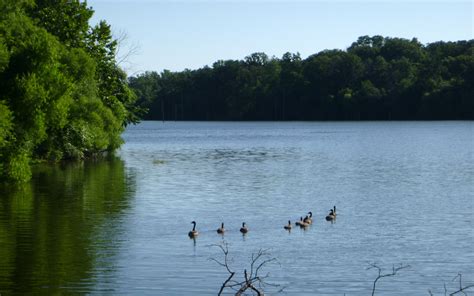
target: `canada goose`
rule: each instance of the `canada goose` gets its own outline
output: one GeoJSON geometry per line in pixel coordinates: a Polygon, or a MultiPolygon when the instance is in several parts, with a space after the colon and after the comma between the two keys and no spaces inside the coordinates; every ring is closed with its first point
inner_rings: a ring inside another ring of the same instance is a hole
{"type": "Polygon", "coordinates": [[[308,221],[309,218],[307,214],[303,220],[303,222],[309,224],[308,221]]]}
{"type": "Polygon", "coordinates": [[[307,215],[303,221],[304,222],[308,224],[312,224],[312,212],[308,212],[309,216],[308,217],[307,215]]]}
{"type": "Polygon", "coordinates": [[[302,228],[305,228],[309,226],[311,224],[307,222],[307,221],[309,217],[307,216],[300,222],[299,226],[302,228]]]}
{"type": "Polygon", "coordinates": [[[221,227],[217,229],[217,233],[222,234],[225,232],[224,223],[221,223],[221,227]]]}
{"type": "Polygon", "coordinates": [[[303,217],[300,217],[300,220],[296,222],[295,223],[296,226],[301,226],[301,225],[303,222],[303,217]]]}
{"type": "Polygon", "coordinates": [[[190,238],[194,238],[194,237],[198,236],[199,233],[197,232],[195,228],[196,228],[196,223],[197,222],[193,221],[190,223],[193,224],[193,228],[188,234],[188,235],[190,238]]]}
{"type": "Polygon", "coordinates": [[[335,210],[331,209],[329,214],[326,216],[326,220],[328,221],[332,221],[337,217],[334,215],[334,211],[335,210]]]}
{"type": "Polygon", "coordinates": [[[245,225],[247,224],[244,222],[243,221],[242,226],[240,229],[240,232],[244,234],[248,232],[248,229],[245,225]]]}
{"type": "Polygon", "coordinates": [[[333,214],[336,218],[337,214],[336,211],[336,207],[334,204],[333,210],[333,214]]]}
{"type": "Polygon", "coordinates": [[[291,221],[289,220],[287,225],[284,226],[284,229],[289,230],[293,229],[292,228],[291,221]]]}

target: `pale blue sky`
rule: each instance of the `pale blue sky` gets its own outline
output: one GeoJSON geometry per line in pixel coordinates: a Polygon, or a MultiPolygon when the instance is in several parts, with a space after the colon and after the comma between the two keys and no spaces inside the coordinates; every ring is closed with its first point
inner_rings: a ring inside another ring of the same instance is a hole
{"type": "Polygon", "coordinates": [[[186,68],[195,69],[212,63],[220,59],[241,59],[254,52],[264,52],[271,56],[281,57],[284,52],[300,52],[303,58],[324,49],[345,49],[361,35],[378,35],[408,38],[417,37],[423,44],[440,40],[451,41],[473,38],[473,2],[438,1],[436,2],[423,0],[415,2],[406,0],[392,1],[333,1],[269,1],[265,0],[243,1],[210,1],[114,0],[89,0],[87,4],[94,8],[95,12],[93,22],[104,19],[113,26],[115,32],[127,32],[129,45],[138,44],[140,50],[123,65],[130,75],[147,70],[161,71],[165,69],[180,71],[186,68]]]}

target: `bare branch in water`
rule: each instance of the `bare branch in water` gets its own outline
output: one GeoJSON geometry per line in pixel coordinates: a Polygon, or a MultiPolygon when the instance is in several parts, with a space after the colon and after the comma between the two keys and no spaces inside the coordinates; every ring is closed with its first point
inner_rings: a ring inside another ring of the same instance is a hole
{"type": "Polygon", "coordinates": [[[462,294],[467,295],[465,291],[466,290],[467,290],[474,287],[474,284],[466,285],[468,286],[463,286],[462,281],[462,274],[460,273],[459,272],[457,276],[453,278],[453,282],[454,281],[458,278],[459,278],[459,288],[458,290],[454,292],[449,294],[450,296],[455,295],[459,293],[464,293],[462,294]]]}
{"type": "Polygon", "coordinates": [[[377,269],[378,271],[378,275],[374,281],[373,283],[372,296],[374,296],[375,295],[376,285],[379,279],[386,277],[395,276],[398,272],[399,271],[406,268],[410,268],[410,265],[406,265],[400,264],[401,265],[397,267],[396,268],[394,264],[392,267],[392,271],[393,272],[389,273],[382,274],[382,268],[380,267],[375,263],[371,263],[370,265],[371,266],[366,269],[377,269]]]}
{"type": "Polygon", "coordinates": [[[271,263],[277,262],[277,259],[272,257],[267,249],[260,249],[257,253],[253,253],[251,257],[250,268],[250,274],[245,268],[243,272],[243,281],[237,281],[233,278],[236,274],[230,266],[229,251],[227,242],[223,242],[222,244],[211,245],[219,248],[225,256],[222,261],[212,258],[208,259],[223,267],[225,267],[229,275],[225,281],[222,284],[218,293],[220,296],[227,289],[235,291],[235,296],[246,295],[249,293],[253,295],[264,295],[264,290],[265,286],[280,288],[277,292],[278,293],[282,292],[284,288],[279,285],[265,282],[269,275],[268,273],[261,277],[259,273],[266,266],[271,263]]]}

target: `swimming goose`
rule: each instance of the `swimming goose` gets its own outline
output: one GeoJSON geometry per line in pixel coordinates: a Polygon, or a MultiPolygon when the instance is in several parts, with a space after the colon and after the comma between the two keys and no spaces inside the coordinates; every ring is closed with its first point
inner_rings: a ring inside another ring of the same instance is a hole
{"type": "Polygon", "coordinates": [[[198,232],[195,228],[196,228],[196,223],[197,222],[193,221],[190,223],[193,224],[193,228],[188,234],[188,235],[190,238],[194,238],[194,237],[198,236],[199,233],[198,232]]]}
{"type": "Polygon", "coordinates": [[[221,223],[221,227],[217,229],[217,233],[222,234],[225,232],[224,223],[221,223]]]}
{"type": "Polygon", "coordinates": [[[334,214],[334,210],[332,209],[331,208],[329,215],[326,216],[326,220],[329,221],[333,221],[336,217],[334,214]]]}
{"type": "Polygon", "coordinates": [[[304,220],[305,223],[312,224],[312,212],[308,212],[309,216],[306,216],[304,220]]]}
{"type": "Polygon", "coordinates": [[[311,224],[307,222],[309,217],[308,216],[304,216],[306,217],[301,221],[299,225],[301,228],[305,228],[309,226],[311,224]]]}
{"type": "Polygon", "coordinates": [[[289,220],[287,225],[284,226],[284,229],[289,230],[293,229],[292,228],[291,221],[289,220]]]}
{"type": "Polygon", "coordinates": [[[247,224],[244,222],[243,221],[242,226],[240,229],[240,232],[244,234],[248,232],[248,229],[245,225],[247,224]]]}
{"type": "Polygon", "coordinates": [[[303,217],[300,217],[300,220],[296,222],[295,223],[296,226],[301,226],[301,225],[303,222],[303,217]]]}

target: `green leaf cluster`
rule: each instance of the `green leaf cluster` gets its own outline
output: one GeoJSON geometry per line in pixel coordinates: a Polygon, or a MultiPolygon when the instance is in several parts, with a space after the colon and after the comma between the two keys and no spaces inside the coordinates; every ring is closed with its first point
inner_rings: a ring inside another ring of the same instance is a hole
{"type": "Polygon", "coordinates": [[[1,0],[0,5],[0,85],[0,180],[21,181],[28,180],[31,175],[30,165],[32,161],[58,161],[68,159],[81,159],[112,151],[120,146],[122,142],[120,135],[126,125],[137,120],[133,104],[136,98],[128,86],[125,73],[116,65],[115,56],[117,43],[112,37],[110,26],[103,22],[94,27],[90,27],[88,22],[93,12],[84,2],[64,0],[39,0],[33,1],[1,0]]]}

